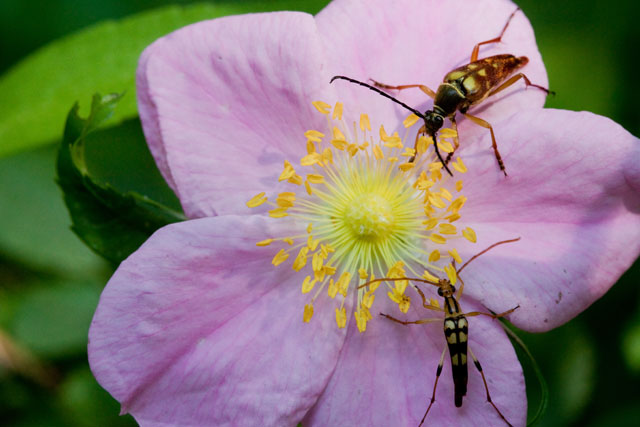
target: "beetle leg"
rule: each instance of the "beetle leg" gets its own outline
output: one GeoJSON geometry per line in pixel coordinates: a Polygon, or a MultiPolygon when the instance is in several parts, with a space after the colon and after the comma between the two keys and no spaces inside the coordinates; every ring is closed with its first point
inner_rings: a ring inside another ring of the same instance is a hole
{"type": "Polygon", "coordinates": [[[418,141],[421,135],[426,135],[426,129],[424,125],[419,129],[419,130],[416,136],[414,148],[414,155],[407,161],[410,163],[414,162],[416,157],[418,153],[418,141]]]}
{"type": "Polygon", "coordinates": [[[516,13],[521,8],[517,7],[512,13],[509,17],[499,36],[495,38],[481,42],[475,45],[473,50],[471,56],[470,62],[474,62],[478,59],[479,49],[480,46],[485,44],[496,43],[500,42],[510,22],[516,13]]]}
{"type": "Polygon", "coordinates": [[[474,362],[475,368],[480,372],[485,387],[487,402],[490,403],[504,422],[511,427],[513,427],[500,411],[494,403],[491,398],[486,380],[481,366],[478,360],[472,352],[470,347],[468,347],[468,353],[472,358],[474,362]]]}
{"type": "Polygon", "coordinates": [[[389,85],[382,83],[376,81],[372,79],[369,80],[374,83],[372,84],[379,88],[391,90],[402,90],[412,88],[418,88],[428,95],[431,99],[435,98],[435,92],[431,89],[425,85],[419,84],[402,85],[396,86],[389,85]]]}
{"type": "Polygon", "coordinates": [[[500,318],[505,316],[513,312],[520,307],[519,305],[517,306],[504,312],[496,314],[494,313],[488,313],[475,311],[473,312],[465,313],[462,315],[469,317],[481,315],[484,315],[495,319],[496,318],[500,318]]]}
{"type": "Polygon", "coordinates": [[[424,422],[431,407],[435,401],[435,395],[438,381],[442,371],[444,361],[444,357],[446,350],[446,346],[443,350],[437,369],[436,374],[436,378],[434,384],[433,391],[429,406],[428,407],[419,425],[419,427],[421,427],[424,422]]]}
{"type": "Polygon", "coordinates": [[[478,125],[486,128],[490,130],[491,137],[492,141],[492,146],[501,171],[502,171],[506,177],[507,175],[504,164],[501,156],[498,150],[494,132],[491,125],[486,121],[480,118],[465,113],[464,116],[471,120],[473,122],[478,125]]]}
{"type": "Polygon", "coordinates": [[[459,142],[457,130],[457,125],[455,119],[455,114],[450,118],[452,125],[452,127],[456,134],[453,139],[454,143],[454,147],[453,151],[448,154],[446,159],[445,160],[445,164],[449,163],[452,157],[455,152],[459,147],[459,142]]]}
{"type": "Polygon", "coordinates": [[[525,74],[521,73],[518,73],[509,78],[509,79],[493,90],[489,93],[488,97],[492,96],[507,88],[513,84],[520,79],[522,79],[525,81],[526,87],[532,86],[546,92],[548,94],[555,94],[555,93],[544,87],[534,84],[527,78],[525,74]]]}
{"type": "Polygon", "coordinates": [[[380,315],[389,319],[393,321],[404,325],[417,324],[423,324],[435,322],[441,322],[444,320],[441,318],[433,318],[421,319],[414,321],[404,321],[383,313],[380,313],[380,315]]]}
{"type": "Polygon", "coordinates": [[[422,299],[423,305],[425,308],[436,311],[444,311],[444,309],[440,307],[432,305],[428,303],[424,294],[420,288],[414,285],[414,289],[418,292],[422,299]]]}

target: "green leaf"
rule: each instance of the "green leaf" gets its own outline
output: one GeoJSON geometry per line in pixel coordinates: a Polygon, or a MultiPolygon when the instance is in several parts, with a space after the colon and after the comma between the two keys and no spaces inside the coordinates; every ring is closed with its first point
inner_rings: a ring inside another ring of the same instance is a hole
{"type": "Polygon", "coordinates": [[[539,406],[536,412],[527,423],[527,427],[535,426],[541,419],[547,410],[549,399],[549,391],[547,383],[534,357],[520,337],[512,330],[505,323],[501,322],[504,330],[509,336],[528,357],[531,363],[531,365],[535,373],[540,387],[541,395],[539,406]]]}
{"type": "Polygon", "coordinates": [[[32,287],[27,291],[20,294],[16,301],[16,309],[9,329],[16,341],[25,346],[36,354],[43,357],[66,357],[85,353],[88,329],[99,298],[101,288],[98,284],[89,282],[62,283],[56,282],[47,282],[32,287]]]}
{"type": "Polygon", "coordinates": [[[102,183],[92,174],[86,158],[86,148],[89,135],[99,127],[113,114],[121,95],[94,95],[90,113],[87,119],[83,119],[78,116],[78,103],[69,112],[63,140],[58,157],[58,182],[63,191],[65,201],[73,222],[72,229],[89,247],[112,262],[118,263],[134,251],[155,231],[162,226],[186,219],[182,214],[136,191],[121,192],[109,183],[102,183]]]}
{"type": "MultiPolygon", "coordinates": [[[[194,22],[226,15],[253,11],[291,7],[301,8],[296,2],[275,1],[270,3],[258,2],[249,2],[222,4],[198,4],[186,7],[172,6],[138,14],[121,20],[103,22],[51,43],[25,59],[0,78],[0,157],[28,148],[58,141],[60,129],[69,105],[94,93],[124,92],[131,94],[123,100],[110,125],[114,125],[137,115],[135,92],[135,71],[140,54],[144,48],[156,39],[176,29],[194,22]]],[[[303,6],[316,12],[325,1],[313,1],[303,6]]]]}
{"type": "MultiPolygon", "coordinates": [[[[87,278],[105,269],[104,261],[89,250],[69,229],[69,215],[60,195],[60,190],[55,183],[55,164],[57,151],[53,145],[23,152],[0,160],[0,250],[8,260],[18,264],[11,275],[17,280],[23,278],[29,269],[62,275],[87,278]]],[[[7,286],[8,278],[2,274],[2,286],[7,286]]],[[[0,312],[5,303],[0,294],[0,312]]]]}

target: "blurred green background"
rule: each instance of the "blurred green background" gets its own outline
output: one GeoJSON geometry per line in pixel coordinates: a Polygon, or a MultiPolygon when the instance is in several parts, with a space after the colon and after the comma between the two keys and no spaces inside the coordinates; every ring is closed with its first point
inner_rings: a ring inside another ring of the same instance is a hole
{"type": "MultiPolygon", "coordinates": [[[[0,158],[0,424],[18,426],[109,426],[134,424],[131,417],[118,417],[119,407],[93,380],[86,359],[86,340],[88,327],[101,290],[114,268],[85,247],[69,229],[70,221],[54,178],[57,137],[49,137],[39,148],[17,149],[0,158]],[[21,361],[11,365],[8,360],[21,361]]],[[[523,338],[538,361],[550,386],[550,406],[539,426],[590,426],[637,425],[640,415],[640,265],[637,261],[604,298],[564,326],[543,335],[524,334],[523,338]]],[[[550,79],[550,87],[558,94],[548,99],[548,107],[591,111],[612,118],[635,135],[640,135],[639,90],[630,76],[635,67],[637,47],[640,43],[640,28],[634,0],[606,2],[595,0],[538,1],[523,0],[518,2],[533,24],[550,79]]],[[[16,65],[51,41],[105,20],[120,19],[135,13],[166,5],[193,3],[188,1],[143,1],[3,0],[0,5],[0,89],[16,65]]],[[[269,2],[214,2],[247,11],[273,9],[320,10],[325,1],[277,1],[269,2]]],[[[149,155],[142,143],[134,149],[125,145],[119,153],[129,165],[115,164],[99,172],[103,178],[118,181],[114,169],[135,170],[136,162],[149,162],[149,155]],[[134,161],[126,157],[126,152],[136,152],[134,161]]],[[[45,126],[53,130],[48,135],[61,135],[70,101],[63,113],[48,107],[45,126]]],[[[36,96],[46,96],[48,82],[56,80],[56,73],[74,71],[51,68],[30,86],[36,96]]],[[[535,410],[540,393],[526,357],[522,359],[527,377],[530,407],[535,410]]],[[[130,115],[119,118],[125,123],[115,132],[135,133],[141,141],[138,121],[130,115]]],[[[163,188],[154,197],[175,206],[175,198],[163,188]]],[[[95,89],[80,93],[77,99],[85,109],[95,89]]],[[[9,107],[7,83],[4,93],[0,90],[0,109],[9,107]]],[[[156,170],[133,177],[141,186],[156,170]]],[[[127,79],[133,79],[134,67],[125,68],[127,79]]],[[[154,189],[137,188],[144,193],[154,193],[154,189]]],[[[62,67],[66,58],[57,58],[62,67]]]]}

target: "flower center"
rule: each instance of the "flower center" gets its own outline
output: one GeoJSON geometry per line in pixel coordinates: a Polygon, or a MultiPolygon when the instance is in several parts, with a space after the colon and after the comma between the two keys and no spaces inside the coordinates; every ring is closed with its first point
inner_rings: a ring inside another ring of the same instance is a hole
{"type": "MultiPolygon", "coordinates": [[[[264,247],[278,241],[285,245],[274,256],[272,264],[277,267],[295,253],[291,266],[293,271],[301,273],[302,293],[311,295],[311,301],[304,307],[303,322],[309,322],[313,315],[313,303],[324,290],[332,300],[340,295],[341,303],[336,309],[336,321],[339,328],[345,328],[347,319],[344,303],[351,289],[356,288],[357,304],[354,313],[358,328],[362,333],[371,317],[370,311],[379,281],[365,290],[360,285],[376,277],[406,277],[405,268],[415,277],[426,268],[441,272],[447,271],[437,264],[440,260],[462,262],[454,247],[442,251],[437,248],[462,237],[475,242],[475,233],[468,227],[461,231],[453,224],[461,218],[460,211],[466,200],[461,193],[463,185],[461,180],[454,183],[441,173],[442,164],[437,160],[432,149],[433,140],[424,136],[416,136],[417,162],[400,162],[415,155],[414,149],[404,146],[402,138],[396,133],[389,136],[381,125],[378,140],[374,140],[368,116],[361,115],[359,124],[346,125],[342,117],[342,103],[337,103],[331,115],[331,106],[321,102],[313,102],[316,109],[327,117],[328,137],[322,132],[313,129],[306,132],[306,154],[300,160],[301,167],[306,170],[304,179],[289,161],[285,160],[284,169],[278,179],[304,191],[280,192],[273,203],[263,192],[246,202],[248,207],[253,208],[266,204],[273,207],[267,212],[271,218],[291,217],[306,229],[306,233],[267,239],[256,244],[264,247]]],[[[404,312],[408,311],[410,300],[404,293],[408,281],[394,281],[389,287],[388,297],[404,312]]],[[[457,136],[452,130],[443,129],[438,144],[442,152],[453,152],[453,146],[445,139],[457,136]]],[[[458,157],[450,166],[463,174],[467,169],[458,157]]],[[[411,115],[402,123],[407,129],[417,122],[418,117],[411,115]]]]}
{"type": "Polygon", "coordinates": [[[393,232],[394,224],[394,213],[392,207],[389,202],[384,196],[374,193],[366,193],[358,196],[351,201],[346,207],[343,219],[345,226],[351,230],[354,238],[363,241],[374,242],[381,242],[393,232]]]}

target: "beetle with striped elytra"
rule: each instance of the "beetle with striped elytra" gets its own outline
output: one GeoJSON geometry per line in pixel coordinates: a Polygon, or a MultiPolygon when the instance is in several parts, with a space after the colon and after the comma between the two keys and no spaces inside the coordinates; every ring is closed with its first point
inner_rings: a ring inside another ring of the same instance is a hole
{"type": "MultiPolygon", "coordinates": [[[[467,317],[482,315],[496,319],[503,317],[515,311],[519,306],[498,314],[475,311],[464,313],[461,309],[458,301],[462,295],[464,284],[459,274],[468,264],[483,254],[495,247],[504,244],[519,241],[520,237],[513,239],[496,242],[472,257],[457,270],[452,263],[455,273],[454,277],[460,281],[461,285],[456,294],[455,282],[450,278],[440,278],[436,281],[424,278],[412,278],[406,277],[373,279],[359,286],[359,288],[368,286],[376,282],[409,281],[429,284],[437,287],[438,295],[444,299],[444,308],[431,304],[427,299],[423,291],[415,285],[413,287],[420,295],[424,307],[430,310],[444,312],[444,333],[447,345],[443,350],[438,365],[432,395],[429,404],[419,425],[422,426],[435,400],[436,391],[439,378],[443,368],[444,358],[447,348],[449,349],[454,387],[454,402],[456,407],[461,407],[467,391],[468,372],[467,365],[467,353],[471,356],[475,367],[481,374],[486,393],[487,402],[490,403],[500,417],[507,425],[512,426],[492,400],[482,367],[468,345],[469,326],[467,317]]],[[[380,312],[381,316],[400,324],[405,325],[430,323],[443,321],[443,318],[430,318],[411,321],[402,320],[380,312]]]]}
{"type": "Polygon", "coordinates": [[[532,83],[524,73],[513,74],[519,69],[525,66],[530,60],[525,56],[517,57],[511,54],[502,54],[478,59],[480,45],[500,42],[511,21],[519,8],[517,8],[510,16],[498,37],[478,43],[474,46],[469,63],[454,69],[445,75],[443,82],[435,92],[424,84],[413,84],[394,86],[373,81],[372,85],[341,75],[334,76],[330,82],[340,79],[366,87],[399,104],[423,120],[424,124],[418,132],[413,155],[408,162],[416,161],[419,135],[427,134],[433,139],[435,152],[444,169],[451,175],[453,174],[447,165],[459,144],[457,134],[456,113],[459,112],[475,124],[489,129],[494,153],[501,171],[507,175],[503,161],[498,149],[493,128],[487,121],[466,113],[470,108],[479,104],[489,97],[502,91],[521,79],[525,81],[526,87],[532,86],[547,93],[553,93],[546,88],[532,83]],[[434,100],[433,108],[422,113],[388,94],[380,89],[395,90],[402,90],[417,87],[434,100]],[[436,139],[437,132],[442,128],[445,118],[449,119],[455,132],[453,151],[444,160],[440,153],[436,139]]]}

